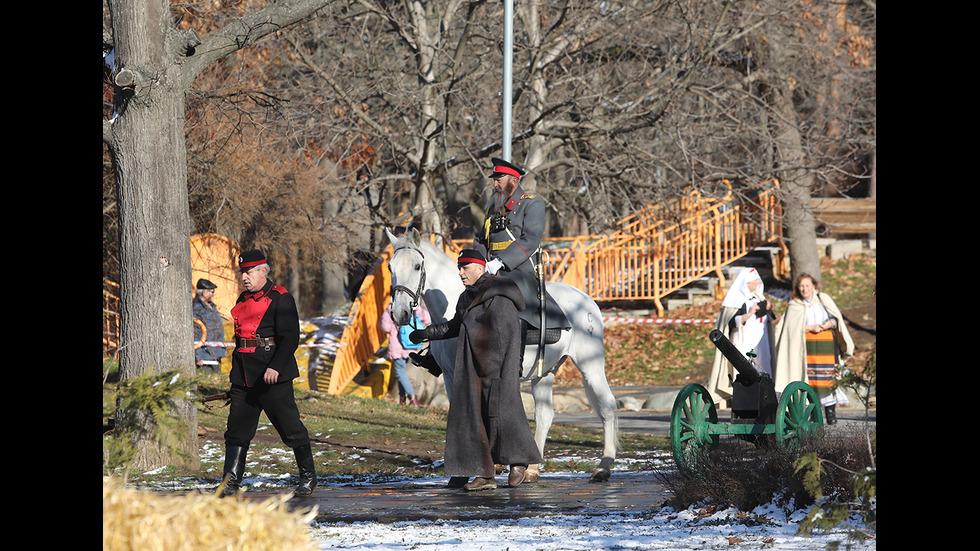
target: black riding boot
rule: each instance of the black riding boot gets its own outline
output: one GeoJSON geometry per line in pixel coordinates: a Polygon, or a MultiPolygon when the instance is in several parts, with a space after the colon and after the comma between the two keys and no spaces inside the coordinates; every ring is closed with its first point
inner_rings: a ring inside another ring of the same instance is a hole
{"type": "Polygon", "coordinates": [[[300,497],[305,497],[311,495],[317,484],[315,468],[315,463],[312,452],[311,446],[308,444],[294,449],[299,473],[299,484],[293,495],[300,497]]]}
{"type": "Polygon", "coordinates": [[[226,455],[223,472],[223,476],[224,486],[221,491],[220,497],[225,497],[237,494],[244,475],[248,446],[226,446],[226,455]]]}
{"type": "Polygon", "coordinates": [[[827,425],[832,425],[836,424],[837,420],[836,415],[836,405],[825,406],[825,421],[827,425]]]}

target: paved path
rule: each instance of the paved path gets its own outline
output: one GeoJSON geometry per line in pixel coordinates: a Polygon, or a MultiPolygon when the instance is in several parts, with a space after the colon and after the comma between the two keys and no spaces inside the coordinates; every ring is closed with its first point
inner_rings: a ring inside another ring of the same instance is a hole
{"type": "MultiPolygon", "coordinates": [[[[611,389],[619,402],[626,401],[636,405],[647,405],[646,409],[631,410],[623,409],[618,410],[621,431],[663,436],[668,436],[671,411],[675,397],[682,387],[618,387],[611,389]]],[[[583,389],[576,387],[557,387],[554,392],[555,405],[556,409],[554,423],[585,427],[601,430],[601,423],[597,415],[589,408],[583,389]]],[[[863,424],[865,413],[863,407],[838,407],[837,412],[839,423],[829,429],[834,430],[842,430],[858,428],[863,424]]],[[[731,411],[727,409],[717,411],[720,423],[731,419],[731,411]]],[[[871,421],[876,423],[876,409],[870,409],[869,416],[871,421]]]]}
{"type": "MultiPolygon", "coordinates": [[[[668,436],[671,410],[650,410],[628,411],[618,410],[620,431],[662,436],[668,436]]],[[[591,411],[568,411],[555,413],[554,424],[563,424],[600,430],[601,423],[598,417],[591,411]]],[[[837,412],[838,422],[835,426],[827,427],[828,431],[859,429],[864,425],[864,410],[856,408],[838,408],[837,412]]],[[[731,410],[718,410],[718,422],[726,422],[731,419],[731,410]]],[[[868,414],[872,423],[876,423],[876,409],[872,409],[868,414]]]]}
{"type": "MultiPolygon", "coordinates": [[[[639,514],[658,509],[670,495],[658,475],[650,472],[615,472],[607,483],[590,483],[588,473],[543,474],[537,483],[526,483],[516,488],[501,486],[494,490],[475,492],[447,488],[445,478],[363,485],[321,484],[310,498],[293,498],[289,503],[296,507],[317,506],[319,522],[346,522],[365,521],[388,522],[427,520],[469,520],[515,518],[533,516],[616,513],[639,514]]],[[[622,431],[666,436],[669,430],[670,410],[677,389],[656,389],[659,397],[648,402],[661,404],[657,409],[619,410],[622,431]]],[[[555,423],[601,428],[598,418],[591,410],[556,411],[555,423]]],[[[859,429],[865,412],[858,408],[844,408],[838,410],[839,424],[827,428],[832,431],[859,429]]],[[[250,489],[245,495],[250,499],[264,499],[281,493],[250,489]]],[[[649,399],[649,389],[630,389],[615,393],[619,399],[624,394],[634,394],[640,398],[649,399]]],[[[729,410],[720,410],[719,419],[730,419],[729,410]]],[[[497,477],[498,483],[506,484],[506,473],[497,477]]],[[[871,410],[871,418],[876,423],[876,410],[871,410]]],[[[579,400],[574,396],[567,396],[566,400],[579,400]]]]}
{"type": "MultiPolygon", "coordinates": [[[[640,514],[658,509],[667,497],[667,492],[654,473],[615,473],[607,483],[590,483],[588,473],[545,474],[535,483],[526,483],[514,488],[501,486],[494,490],[471,492],[460,489],[450,489],[445,486],[447,479],[431,479],[415,482],[362,485],[319,485],[311,498],[292,498],[289,505],[299,508],[317,506],[317,522],[352,522],[363,521],[390,522],[428,520],[481,520],[576,514],[601,514],[610,512],[640,514]]],[[[249,490],[245,495],[249,499],[263,499],[280,494],[249,490]]],[[[506,473],[497,477],[498,483],[506,485],[506,473]]]]}

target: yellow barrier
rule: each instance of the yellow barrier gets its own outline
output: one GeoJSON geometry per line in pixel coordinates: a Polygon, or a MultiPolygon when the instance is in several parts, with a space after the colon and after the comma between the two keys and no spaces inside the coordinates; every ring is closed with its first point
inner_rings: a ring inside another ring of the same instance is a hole
{"type": "Polygon", "coordinates": [[[374,272],[367,275],[364,280],[351,308],[347,325],[344,329],[331,372],[327,392],[331,394],[340,394],[361,370],[363,366],[367,366],[387,336],[379,329],[379,319],[387,304],[390,290],[390,274],[387,267],[387,263],[392,251],[390,245],[384,252],[374,272]]]}

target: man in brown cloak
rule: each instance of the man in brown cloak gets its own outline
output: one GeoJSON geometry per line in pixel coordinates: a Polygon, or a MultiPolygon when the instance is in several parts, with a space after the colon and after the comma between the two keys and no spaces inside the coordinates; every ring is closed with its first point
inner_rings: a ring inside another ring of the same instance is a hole
{"type": "Polygon", "coordinates": [[[510,465],[508,484],[515,487],[523,482],[527,465],[541,462],[541,456],[526,418],[520,392],[520,383],[522,352],[521,328],[519,313],[525,306],[520,289],[511,279],[493,276],[485,272],[486,259],[476,250],[463,250],[458,261],[460,276],[466,288],[458,299],[455,317],[446,323],[432,325],[412,333],[411,340],[417,342],[458,337],[450,406],[447,422],[445,473],[456,480],[476,477],[463,487],[467,490],[495,489],[495,464],[510,465]]]}

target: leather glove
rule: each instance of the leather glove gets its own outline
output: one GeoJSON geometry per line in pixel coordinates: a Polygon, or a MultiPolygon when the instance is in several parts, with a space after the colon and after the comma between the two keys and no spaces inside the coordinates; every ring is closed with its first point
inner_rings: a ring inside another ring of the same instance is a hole
{"type": "Polygon", "coordinates": [[[409,339],[413,344],[418,344],[426,340],[426,334],[424,330],[413,330],[409,335],[409,339]]]}
{"type": "Polygon", "coordinates": [[[495,275],[504,265],[503,265],[502,261],[497,258],[494,258],[486,263],[486,271],[490,273],[491,275],[495,275]]]}

